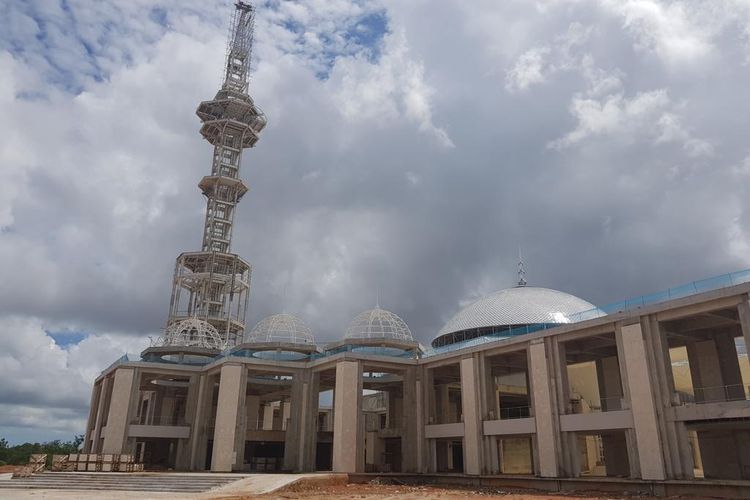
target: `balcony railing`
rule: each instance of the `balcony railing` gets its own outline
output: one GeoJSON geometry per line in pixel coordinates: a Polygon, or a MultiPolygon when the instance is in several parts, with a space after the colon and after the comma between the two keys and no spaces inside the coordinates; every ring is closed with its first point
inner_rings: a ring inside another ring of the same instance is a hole
{"type": "Polygon", "coordinates": [[[375,419],[370,419],[366,418],[365,422],[365,426],[366,430],[370,432],[391,429],[400,429],[402,423],[400,419],[394,418],[390,418],[383,422],[379,418],[375,419]]]}
{"type": "Polygon", "coordinates": [[[184,416],[151,416],[141,415],[133,418],[130,423],[136,425],[163,426],[183,426],[187,425],[184,416]]]}
{"type": "Polygon", "coordinates": [[[527,418],[531,416],[530,406],[518,406],[516,407],[501,407],[499,410],[499,416],[500,420],[514,419],[527,418]]]}
{"type": "Polygon", "coordinates": [[[570,401],[568,411],[569,414],[573,414],[596,413],[601,412],[616,411],[624,409],[623,399],[619,396],[615,397],[592,399],[575,399],[570,401]]]}
{"type": "Polygon", "coordinates": [[[729,385],[708,387],[700,387],[694,388],[694,394],[679,393],[679,397],[681,404],[707,404],[712,403],[750,400],[750,385],[736,384],[729,385]]]}

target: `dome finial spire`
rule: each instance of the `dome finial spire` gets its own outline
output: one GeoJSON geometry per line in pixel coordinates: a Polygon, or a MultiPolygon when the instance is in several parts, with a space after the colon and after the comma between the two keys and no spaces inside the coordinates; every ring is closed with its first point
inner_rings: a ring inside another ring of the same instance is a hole
{"type": "Polygon", "coordinates": [[[525,271],[524,264],[521,251],[521,247],[519,245],[519,249],[518,274],[518,287],[522,287],[527,285],[527,282],[525,278],[526,273],[525,271]]]}

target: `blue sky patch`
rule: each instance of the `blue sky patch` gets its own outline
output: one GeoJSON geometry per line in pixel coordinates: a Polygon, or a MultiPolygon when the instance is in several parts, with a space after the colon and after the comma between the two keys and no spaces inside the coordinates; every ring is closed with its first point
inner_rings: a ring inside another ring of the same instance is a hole
{"type": "Polygon", "coordinates": [[[56,344],[61,348],[66,349],[72,346],[76,345],[89,336],[89,334],[83,332],[67,331],[56,332],[44,331],[48,336],[53,339],[56,344]]]}

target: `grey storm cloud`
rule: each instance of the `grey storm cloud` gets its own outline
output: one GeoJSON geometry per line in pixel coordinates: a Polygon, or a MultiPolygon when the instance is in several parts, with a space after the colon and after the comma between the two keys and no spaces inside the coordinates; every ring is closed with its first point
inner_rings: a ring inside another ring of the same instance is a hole
{"type": "MultiPolygon", "coordinates": [[[[242,175],[251,189],[239,206],[232,249],[254,264],[249,325],[281,309],[302,316],[322,342],[339,339],[351,318],[376,302],[402,316],[424,344],[460,307],[486,293],[514,284],[518,246],[522,246],[530,284],[562,289],[599,305],[750,266],[750,149],[749,145],[750,9],[746,2],[642,1],[381,1],[291,2],[276,0],[259,3],[251,93],[270,119],[257,147],[243,155],[242,175]]],[[[124,351],[138,352],[166,321],[174,257],[200,244],[204,204],[196,184],[209,168],[211,147],[200,139],[194,110],[200,100],[211,98],[219,85],[230,1],[91,2],[6,2],[0,11],[0,262],[0,368],[8,374],[0,384],[0,404],[21,423],[0,422],[0,431],[20,439],[46,427],[52,414],[58,416],[54,437],[82,430],[90,380],[124,351]],[[59,347],[45,332],[80,331],[90,335],[76,346],[59,347]],[[12,385],[27,376],[23,366],[36,360],[50,367],[20,391],[12,385]]]]}

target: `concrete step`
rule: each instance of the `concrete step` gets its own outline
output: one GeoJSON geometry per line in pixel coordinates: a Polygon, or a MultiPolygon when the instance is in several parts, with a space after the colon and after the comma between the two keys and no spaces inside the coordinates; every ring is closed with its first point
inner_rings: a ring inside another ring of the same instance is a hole
{"type": "Polygon", "coordinates": [[[14,488],[25,489],[89,490],[96,491],[116,490],[125,491],[179,492],[190,493],[203,492],[244,478],[244,475],[223,475],[172,473],[111,473],[45,472],[25,478],[16,478],[0,482],[0,489],[14,488]]]}

